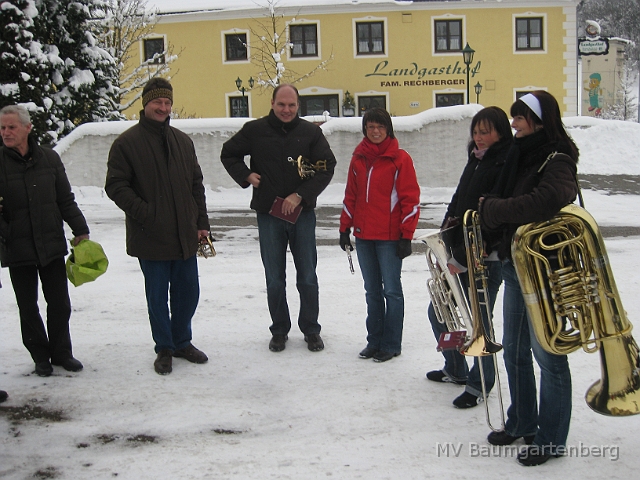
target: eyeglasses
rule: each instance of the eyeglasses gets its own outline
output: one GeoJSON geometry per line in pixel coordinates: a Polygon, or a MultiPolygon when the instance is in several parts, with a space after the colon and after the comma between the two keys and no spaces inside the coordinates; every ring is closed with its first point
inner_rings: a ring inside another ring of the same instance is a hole
{"type": "Polygon", "coordinates": [[[366,125],[366,130],[370,131],[374,131],[376,130],[381,131],[385,131],[388,129],[384,126],[380,125],[373,125],[370,124],[366,125]]]}

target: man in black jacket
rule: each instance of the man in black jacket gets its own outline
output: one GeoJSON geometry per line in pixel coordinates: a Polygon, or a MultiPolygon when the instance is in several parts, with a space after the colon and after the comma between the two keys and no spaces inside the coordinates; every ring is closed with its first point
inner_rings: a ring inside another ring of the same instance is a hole
{"type": "Polygon", "coordinates": [[[0,131],[4,145],[0,150],[0,195],[2,203],[0,218],[0,258],[3,267],[8,267],[20,314],[23,343],[33,358],[37,376],[50,376],[53,371],[52,364],[61,366],[68,371],[81,371],[83,364],[73,357],[69,326],[71,311],[64,257],[68,253],[63,221],[71,227],[74,237],[73,246],[89,236],[89,229],[82,213],[76,203],[60,157],[53,150],[41,147],[30,134],[32,127],[28,111],[23,106],[6,106],[0,112],[0,131]],[[38,308],[38,276],[47,305],[47,326],[46,330],[38,308]]]}
{"type": "Polygon", "coordinates": [[[268,304],[272,320],[270,350],[276,352],[284,350],[291,324],[286,297],[285,271],[287,246],[290,246],[297,272],[297,288],[300,295],[300,308],[298,324],[310,351],[320,351],[325,347],[320,336],[318,286],[316,271],[317,257],[315,237],[316,218],[314,209],[318,195],[326,188],[332,178],[336,161],[327,141],[319,127],[298,117],[299,100],[298,91],[294,86],[285,84],[274,89],[271,104],[272,108],[268,116],[248,122],[231,139],[224,143],[221,154],[221,161],[232,178],[243,188],[253,187],[251,206],[257,213],[261,254],[266,276],[268,304]],[[312,176],[301,175],[297,163],[298,157],[303,157],[315,172],[312,176]],[[301,213],[293,223],[278,217],[291,215],[301,207],[301,213]],[[250,167],[245,164],[244,155],[250,155],[250,167]],[[279,196],[282,204],[274,207],[274,202],[279,196]]]}
{"type": "Polygon", "coordinates": [[[199,285],[196,255],[199,242],[204,241],[209,234],[210,227],[207,215],[202,171],[197,160],[194,144],[187,135],[169,125],[173,96],[172,86],[165,78],[153,78],[144,86],[142,101],[144,110],[140,114],[140,122],[121,134],[114,142],[110,150],[105,190],[107,194],[126,214],[126,234],[127,254],[138,258],[144,276],[149,318],[157,356],[154,365],[155,372],[162,375],[172,373],[172,357],[181,357],[193,363],[205,363],[208,359],[204,353],[193,346],[191,324],[199,299],[199,285]]]}

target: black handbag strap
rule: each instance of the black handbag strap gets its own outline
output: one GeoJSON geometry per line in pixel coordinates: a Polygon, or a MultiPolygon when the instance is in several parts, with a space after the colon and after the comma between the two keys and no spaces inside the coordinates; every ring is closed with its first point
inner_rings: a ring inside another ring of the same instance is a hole
{"type": "MultiPolygon", "coordinates": [[[[538,175],[542,172],[548,162],[557,156],[565,156],[573,161],[573,159],[568,155],[554,151],[549,155],[538,170],[538,175]]],[[[579,183],[577,171],[574,177],[577,187],[577,193],[579,201],[581,207],[584,208],[584,201],[580,185],[579,183]]]]}

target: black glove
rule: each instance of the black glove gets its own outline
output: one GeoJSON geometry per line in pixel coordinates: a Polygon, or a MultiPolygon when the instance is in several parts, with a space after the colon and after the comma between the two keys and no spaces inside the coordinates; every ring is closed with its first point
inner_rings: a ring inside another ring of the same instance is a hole
{"type": "Polygon", "coordinates": [[[340,232],[340,237],[339,242],[341,247],[343,251],[346,251],[347,246],[351,252],[352,250],[353,252],[353,247],[350,240],[350,229],[348,229],[344,232],[340,232]]]}
{"type": "Polygon", "coordinates": [[[412,254],[411,240],[402,238],[398,242],[396,250],[396,254],[401,260],[407,257],[412,254]]]}

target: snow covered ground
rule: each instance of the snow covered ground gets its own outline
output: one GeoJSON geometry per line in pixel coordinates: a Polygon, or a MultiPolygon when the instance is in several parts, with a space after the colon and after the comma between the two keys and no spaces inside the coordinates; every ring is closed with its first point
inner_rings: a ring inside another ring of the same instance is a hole
{"type": "MultiPolygon", "coordinates": [[[[0,388],[9,391],[10,399],[0,407],[0,478],[135,479],[145,478],[335,479],[514,478],[636,478],[638,462],[640,417],[610,418],[592,412],[583,400],[585,391],[600,375],[599,356],[577,352],[570,356],[574,387],[574,407],[569,441],[573,454],[529,470],[516,464],[514,450],[489,448],[483,406],[459,411],[450,404],[463,387],[428,382],[424,372],[443,366],[425,313],[429,302],[425,284],[428,274],[424,255],[415,254],[405,260],[403,271],[406,314],[402,355],[382,365],[356,357],[365,344],[365,306],[362,282],[355,257],[356,275],[350,275],[346,257],[337,245],[319,247],[320,316],[326,348],[320,353],[309,352],[298,329],[293,327],[286,350],[278,354],[268,351],[269,323],[263,273],[254,227],[231,228],[216,245],[217,257],[199,260],[202,298],[193,323],[195,344],[209,355],[209,363],[198,366],[176,358],[172,375],[158,376],[153,369],[154,356],[144,297],[142,276],[136,260],[125,255],[123,214],[96,187],[75,190],[92,230],[92,238],[102,244],[110,260],[109,272],[95,282],[72,289],[74,354],[86,365],[84,371],[72,374],[54,366],[54,376],[44,379],[33,374],[33,363],[21,343],[17,311],[7,271],[3,271],[4,288],[0,289],[0,388]]],[[[637,237],[607,239],[607,246],[624,305],[632,322],[640,323],[640,262],[637,237]]],[[[585,191],[587,206],[603,225],[637,225],[640,196],[585,191]]],[[[207,193],[212,216],[225,216],[221,208],[247,208],[246,192],[237,189],[207,193]]],[[[423,202],[432,204],[422,215],[440,219],[452,190],[423,192],[423,202]]],[[[343,186],[333,184],[322,198],[323,205],[338,205],[343,186]]],[[[319,229],[318,238],[337,238],[337,227],[319,229]]],[[[505,409],[509,404],[506,376],[500,360],[505,409]]],[[[289,285],[290,308],[296,313],[297,297],[294,285],[289,285]]],[[[497,336],[501,337],[501,299],[496,306],[497,336]]],[[[489,396],[493,417],[497,423],[496,393],[489,396]]],[[[288,278],[295,278],[291,263],[288,278]]]]}

